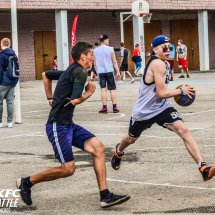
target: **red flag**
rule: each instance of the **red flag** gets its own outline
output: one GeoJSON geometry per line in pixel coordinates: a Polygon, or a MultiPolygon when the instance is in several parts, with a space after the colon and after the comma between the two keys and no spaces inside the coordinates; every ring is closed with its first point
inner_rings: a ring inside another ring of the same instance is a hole
{"type": "MultiPolygon", "coordinates": [[[[78,17],[78,15],[76,15],[74,19],[71,31],[71,50],[72,48],[76,43],[76,32],[78,17]]],[[[71,57],[70,62],[71,65],[74,61],[71,57]]]]}

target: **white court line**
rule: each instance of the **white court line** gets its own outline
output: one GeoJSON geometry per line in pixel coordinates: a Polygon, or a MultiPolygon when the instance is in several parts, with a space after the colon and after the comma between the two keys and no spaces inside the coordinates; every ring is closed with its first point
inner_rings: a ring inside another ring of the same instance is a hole
{"type": "Polygon", "coordinates": [[[126,116],[126,114],[118,113],[113,113],[116,114],[120,114],[120,116],[107,118],[106,120],[109,120],[121,118],[126,116]]]}
{"type": "MultiPolygon", "coordinates": [[[[173,147],[169,146],[171,147],[163,147],[149,148],[142,148],[138,149],[126,150],[127,151],[132,151],[130,152],[137,151],[141,151],[154,150],[169,149],[187,149],[184,147],[173,147]]],[[[202,145],[204,146],[200,145],[198,146],[201,148],[215,147],[215,145],[202,145]]]]}
{"type": "Polygon", "coordinates": [[[201,113],[206,113],[215,111],[215,109],[211,109],[209,110],[201,111],[193,113],[184,113],[180,115],[193,115],[201,113]]]}
{"type": "MultiPolygon", "coordinates": [[[[33,111],[29,111],[23,113],[27,114],[25,113],[31,113],[44,112],[50,111],[50,109],[44,109],[46,110],[41,110],[35,111],[37,110],[33,111]]],[[[93,106],[91,105],[86,105],[77,107],[78,108],[83,108],[93,106]]]]}
{"type": "Polygon", "coordinates": [[[140,184],[152,186],[170,187],[177,188],[195,189],[200,190],[208,190],[215,191],[215,188],[199,187],[193,186],[177,185],[170,184],[166,183],[165,184],[153,183],[148,182],[136,181],[120,180],[109,178],[107,178],[107,181],[114,182],[124,183],[133,184],[140,184]]]}
{"type": "Polygon", "coordinates": [[[37,135],[41,136],[45,136],[41,134],[44,132],[33,132],[35,133],[22,134],[10,136],[2,137],[1,136],[0,140],[4,139],[8,139],[13,138],[27,136],[39,136],[37,135]]]}
{"type": "MultiPolygon", "coordinates": [[[[32,155],[28,155],[30,156],[20,157],[6,158],[0,159],[0,161],[4,161],[7,162],[9,160],[16,160],[19,159],[17,160],[22,159],[37,158],[41,158],[41,156],[32,155]]],[[[13,154],[13,156],[14,156],[14,155],[13,154]]]]}

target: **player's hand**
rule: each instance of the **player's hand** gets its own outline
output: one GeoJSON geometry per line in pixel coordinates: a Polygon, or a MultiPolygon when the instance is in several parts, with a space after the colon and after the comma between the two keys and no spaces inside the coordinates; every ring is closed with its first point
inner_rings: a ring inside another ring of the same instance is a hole
{"type": "Polygon", "coordinates": [[[121,75],[120,72],[118,72],[117,71],[116,76],[119,81],[121,79],[121,75]]]}
{"type": "Polygon", "coordinates": [[[95,84],[91,79],[86,86],[85,89],[85,91],[90,93],[93,94],[96,88],[96,85],[95,84]]]}
{"type": "Polygon", "coordinates": [[[182,87],[183,91],[183,94],[186,95],[191,99],[193,94],[194,96],[196,91],[192,86],[187,86],[183,85],[182,87]]]}
{"type": "Polygon", "coordinates": [[[46,99],[48,100],[48,104],[52,107],[53,99],[46,99]]]}

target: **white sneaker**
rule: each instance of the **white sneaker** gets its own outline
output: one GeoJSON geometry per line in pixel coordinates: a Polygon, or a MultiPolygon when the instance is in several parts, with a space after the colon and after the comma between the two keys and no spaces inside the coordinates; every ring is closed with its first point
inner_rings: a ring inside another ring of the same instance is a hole
{"type": "Polygon", "coordinates": [[[0,123],[0,128],[3,128],[3,123],[0,123]]]}
{"type": "Polygon", "coordinates": [[[8,128],[12,128],[13,127],[13,123],[8,123],[8,128]]]}

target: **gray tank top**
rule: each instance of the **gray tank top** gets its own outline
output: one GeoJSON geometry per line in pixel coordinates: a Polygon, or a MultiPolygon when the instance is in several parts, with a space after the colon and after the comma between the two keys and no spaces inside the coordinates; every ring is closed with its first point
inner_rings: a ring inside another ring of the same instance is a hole
{"type": "MultiPolygon", "coordinates": [[[[157,95],[156,94],[156,89],[155,82],[150,83],[146,83],[145,80],[146,75],[148,68],[150,64],[153,60],[158,59],[156,56],[151,56],[151,57],[144,71],[143,77],[142,77],[140,86],[139,95],[139,96],[134,106],[132,114],[132,119],[136,121],[141,121],[150,119],[162,112],[166,109],[171,106],[171,105],[168,99],[159,99],[157,95]]],[[[169,82],[169,76],[170,68],[169,70],[169,65],[165,60],[166,68],[165,80],[166,86],[169,82]]]]}

